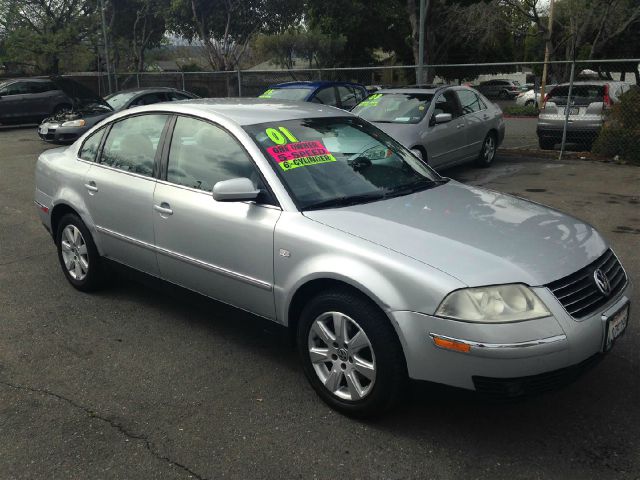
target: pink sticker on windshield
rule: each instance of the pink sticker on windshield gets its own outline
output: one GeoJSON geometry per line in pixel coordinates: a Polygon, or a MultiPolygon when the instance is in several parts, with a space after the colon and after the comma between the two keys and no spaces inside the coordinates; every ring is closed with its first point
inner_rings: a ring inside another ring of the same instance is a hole
{"type": "Polygon", "coordinates": [[[303,141],[274,146],[266,148],[268,152],[284,171],[302,166],[306,166],[320,163],[335,162],[336,160],[326,148],[321,141],[303,141]]]}

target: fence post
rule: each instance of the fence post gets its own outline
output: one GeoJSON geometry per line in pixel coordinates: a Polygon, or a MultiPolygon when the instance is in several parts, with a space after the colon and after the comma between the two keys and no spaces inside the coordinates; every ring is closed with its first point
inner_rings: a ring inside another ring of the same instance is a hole
{"type": "Polygon", "coordinates": [[[183,91],[186,90],[185,85],[185,76],[184,72],[181,72],[182,84],[182,89],[183,91]]]}
{"type": "Polygon", "coordinates": [[[140,85],[139,73],[136,73],[136,80],[137,86],[139,89],[140,85]]]}
{"type": "Polygon", "coordinates": [[[563,130],[561,143],[561,147],[559,155],[558,160],[562,160],[563,155],[565,146],[568,123],[569,116],[571,108],[571,100],[573,84],[574,80],[575,68],[575,55],[571,64],[569,88],[565,108],[565,117],[563,126],[563,130]]]}
{"type": "Polygon", "coordinates": [[[239,68],[237,71],[238,93],[238,97],[242,97],[242,82],[241,71],[239,68]]]}

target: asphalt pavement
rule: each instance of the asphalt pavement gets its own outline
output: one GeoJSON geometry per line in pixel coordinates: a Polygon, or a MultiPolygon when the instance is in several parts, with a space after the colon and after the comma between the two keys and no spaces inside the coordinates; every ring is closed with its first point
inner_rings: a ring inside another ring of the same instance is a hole
{"type": "MultiPolygon", "coordinates": [[[[408,478],[567,479],[640,479],[640,336],[634,302],[629,329],[600,364],[565,389],[517,402],[491,403],[472,393],[425,383],[415,384],[398,410],[374,421],[355,421],[329,410],[306,383],[295,353],[280,327],[211,300],[127,273],[115,275],[107,289],[92,295],[77,292],[66,282],[58,264],[53,243],[39,223],[33,203],[33,173],[37,154],[49,147],[30,129],[0,129],[0,479],[202,479],[231,478],[404,479],[408,478]]],[[[560,208],[592,223],[609,239],[636,285],[640,276],[640,168],[608,163],[530,159],[513,155],[498,157],[492,169],[460,168],[444,173],[460,180],[519,195],[560,208]]]]}

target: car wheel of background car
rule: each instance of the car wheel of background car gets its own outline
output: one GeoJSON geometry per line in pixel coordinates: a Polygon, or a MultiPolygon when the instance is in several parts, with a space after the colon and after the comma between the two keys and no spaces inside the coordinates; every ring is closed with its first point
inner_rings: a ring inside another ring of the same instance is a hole
{"type": "Polygon", "coordinates": [[[553,140],[539,138],[539,148],[543,150],[553,150],[555,146],[556,142],[553,140]]]}
{"type": "Polygon", "coordinates": [[[525,102],[525,106],[533,106],[535,105],[535,101],[533,100],[528,100],[525,102]]]}
{"type": "Polygon", "coordinates": [[[503,99],[507,99],[509,95],[507,91],[505,90],[501,90],[499,94],[499,98],[505,100],[503,99]]]}
{"type": "Polygon", "coordinates": [[[406,366],[402,349],[394,329],[382,311],[363,296],[335,290],[323,293],[313,298],[303,309],[298,326],[297,343],[306,376],[320,397],[331,407],[348,415],[362,417],[380,413],[391,407],[400,397],[407,378],[406,366]]]}
{"type": "Polygon", "coordinates": [[[97,289],[102,282],[102,268],[100,259],[97,249],[90,233],[80,218],[74,214],[67,214],[61,219],[57,230],[56,239],[59,260],[64,274],[73,287],[82,291],[91,291],[97,289]]]}
{"type": "Polygon", "coordinates": [[[68,104],[62,104],[55,107],[53,113],[52,111],[52,115],[58,115],[66,111],[68,111],[72,109],[72,106],[68,104]]]}
{"type": "Polygon", "coordinates": [[[497,146],[496,136],[494,132],[489,132],[485,138],[480,154],[477,161],[478,166],[485,167],[489,167],[493,161],[495,157],[497,146]]]}

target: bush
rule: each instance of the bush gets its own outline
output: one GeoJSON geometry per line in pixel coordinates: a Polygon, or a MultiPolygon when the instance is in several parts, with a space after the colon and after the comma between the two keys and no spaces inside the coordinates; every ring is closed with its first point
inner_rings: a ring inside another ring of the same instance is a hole
{"type": "Polygon", "coordinates": [[[539,113],[538,109],[535,105],[523,106],[516,105],[512,105],[504,108],[503,112],[507,115],[518,116],[528,116],[537,117],[539,113]]]}
{"type": "Polygon", "coordinates": [[[605,123],[593,147],[593,152],[611,157],[618,156],[623,160],[640,165],[640,89],[634,88],[621,96],[620,102],[614,105],[606,118],[605,123]]]}

